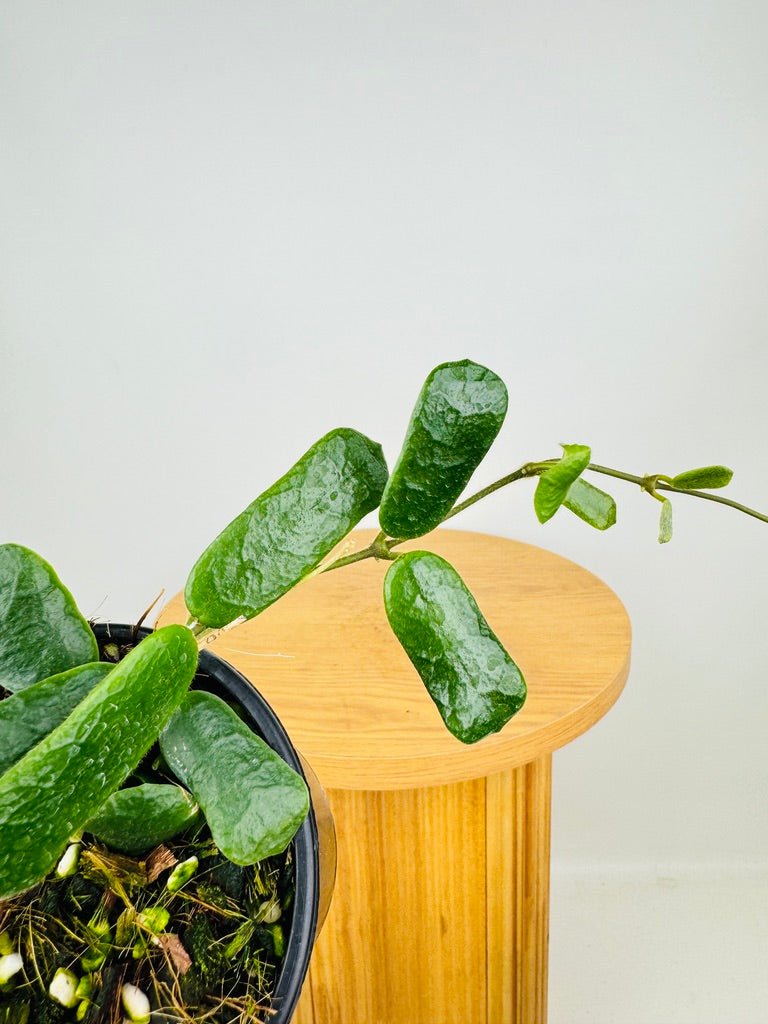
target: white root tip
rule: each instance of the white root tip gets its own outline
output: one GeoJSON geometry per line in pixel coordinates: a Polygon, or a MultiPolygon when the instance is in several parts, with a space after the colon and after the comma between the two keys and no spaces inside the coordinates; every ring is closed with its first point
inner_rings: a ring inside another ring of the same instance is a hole
{"type": "Polygon", "coordinates": [[[151,1012],[150,1002],[146,994],[135,985],[127,983],[122,986],[121,993],[121,1002],[131,1024],[149,1024],[151,1012]]]}
{"type": "Polygon", "coordinates": [[[76,995],[78,984],[78,979],[73,972],[63,968],[59,968],[56,972],[49,986],[48,994],[52,1000],[67,1008],[73,1008],[78,1000],[76,995]]]}
{"type": "Polygon", "coordinates": [[[9,953],[0,957],[0,984],[5,984],[17,973],[23,968],[23,961],[22,957],[18,952],[9,953]]]}

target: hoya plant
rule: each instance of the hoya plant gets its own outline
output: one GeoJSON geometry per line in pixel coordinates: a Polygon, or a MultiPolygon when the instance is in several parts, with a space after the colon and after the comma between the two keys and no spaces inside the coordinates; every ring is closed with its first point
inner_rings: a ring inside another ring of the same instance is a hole
{"type": "MultiPolygon", "coordinates": [[[[435,367],[420,391],[395,468],[389,473],[380,445],[355,430],[341,427],[325,435],[224,529],[194,564],[184,590],[190,621],[156,630],[115,662],[108,661],[66,587],[43,557],[17,544],[0,545],[0,761],[0,1023],[18,1024],[2,1011],[3,1000],[38,977],[56,1006],[86,1022],[100,1019],[92,996],[111,953],[116,960],[146,955],[152,942],[181,964],[196,957],[170,928],[171,893],[190,893],[198,857],[163,859],[164,844],[205,825],[206,852],[243,869],[285,852],[310,805],[305,784],[219,697],[191,688],[200,649],[215,636],[253,618],[312,573],[333,571],[367,558],[388,560],[382,596],[388,620],[447,727],[460,743],[474,743],[503,728],[525,703],[526,681],[453,566],[430,550],[400,552],[403,541],[420,538],[494,491],[522,479],[535,478],[534,510],[543,524],[563,507],[600,531],[616,523],[615,499],[585,478],[585,473],[605,475],[633,483],[660,502],[659,540],[665,544],[672,535],[670,496],[679,494],[717,501],[768,522],[767,516],[711,492],[730,483],[728,468],[714,465],[673,475],[634,475],[592,463],[589,446],[567,443],[559,457],[523,463],[518,469],[463,500],[461,496],[503,425],[508,403],[507,387],[496,373],[467,359],[435,367]],[[101,864],[107,895],[84,925],[87,939],[77,964],[60,965],[50,979],[24,960],[18,942],[19,920],[33,926],[24,894],[38,894],[50,879],[73,877],[84,853],[101,864]],[[335,559],[331,552],[364,516],[378,508],[380,532],[367,548],[335,559]],[[149,865],[153,880],[164,879],[163,899],[137,910],[135,873],[149,865]]],[[[122,987],[123,1010],[130,1020],[147,1020],[151,1004],[138,986],[127,980],[122,987]]],[[[256,926],[247,919],[228,939],[224,955],[242,954],[256,926]]],[[[269,901],[258,901],[260,925],[270,918],[269,901]]]]}

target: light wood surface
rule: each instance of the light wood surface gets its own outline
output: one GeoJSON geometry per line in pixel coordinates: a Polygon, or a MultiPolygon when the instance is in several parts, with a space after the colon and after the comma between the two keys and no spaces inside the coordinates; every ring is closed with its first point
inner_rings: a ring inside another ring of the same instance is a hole
{"type": "MultiPolygon", "coordinates": [[[[220,636],[211,648],[250,678],[273,707],[325,787],[338,834],[338,876],[331,909],[317,943],[294,1024],[528,1024],[546,1023],[552,752],[585,731],[610,709],[623,688],[629,669],[630,625],[622,603],[604,583],[572,562],[536,547],[487,535],[441,530],[403,548],[428,547],[451,561],[468,584],[490,624],[524,672],[530,693],[523,709],[500,733],[467,747],[450,735],[387,623],[380,592],[387,565],[370,560],[305,581],[254,620],[220,636]]],[[[374,532],[355,531],[337,554],[366,547],[374,532]]],[[[179,596],[161,613],[160,624],[187,618],[179,596]]]]}
{"type": "Polygon", "coordinates": [[[330,798],[339,838],[339,879],[330,915],[316,945],[300,1005],[299,1024],[387,1024],[398,1021],[462,1024],[485,1020],[486,944],[484,934],[486,881],[485,872],[485,779],[443,787],[368,793],[346,790],[332,791],[330,798]],[[444,843],[449,843],[450,857],[444,854],[444,843]]]}
{"type": "Polygon", "coordinates": [[[329,795],[339,834],[339,879],[331,914],[317,942],[294,1024],[521,1024],[542,1024],[546,1020],[551,756],[536,763],[476,780],[425,789],[372,792],[337,790],[329,795]]]}
{"type": "MultiPolygon", "coordinates": [[[[523,710],[500,732],[468,747],[452,737],[387,623],[380,592],[387,564],[371,559],[306,580],[255,619],[221,635],[210,648],[249,677],[274,708],[295,743],[327,789],[388,789],[438,785],[481,777],[533,761],[572,740],[602,717],[619,696],[629,672],[630,624],[621,602],[603,582],[576,564],[537,547],[483,534],[441,529],[402,550],[425,547],[451,560],[474,594],[489,623],[524,672],[530,692],[523,710]]],[[[186,620],[183,602],[178,596],[163,610],[158,624],[186,620]]],[[[344,552],[360,549],[370,541],[374,531],[354,531],[343,547],[344,552]]]]}
{"type": "Polygon", "coordinates": [[[542,1024],[546,1021],[547,1007],[551,792],[551,754],[515,770],[488,776],[486,780],[486,840],[485,855],[487,886],[486,911],[486,943],[487,1024],[542,1024]]]}

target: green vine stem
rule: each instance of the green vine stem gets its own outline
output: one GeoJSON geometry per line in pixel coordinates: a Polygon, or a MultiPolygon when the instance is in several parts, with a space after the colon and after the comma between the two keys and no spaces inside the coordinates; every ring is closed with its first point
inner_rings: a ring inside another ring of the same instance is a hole
{"type": "MultiPolygon", "coordinates": [[[[503,487],[518,480],[540,475],[549,464],[529,462],[510,474],[489,485],[453,507],[445,517],[444,522],[463,511],[467,508],[503,487]]],[[[553,463],[558,460],[552,460],[553,463]]]]}
{"type": "Polygon", "coordinates": [[[639,485],[643,489],[648,489],[647,480],[654,479],[654,489],[693,496],[725,505],[768,524],[768,515],[728,498],[701,490],[678,488],[671,484],[663,482],[664,477],[659,475],[653,477],[639,476],[631,474],[590,463],[586,469],[639,485]]]}
{"type": "Polygon", "coordinates": [[[392,541],[387,539],[386,535],[381,531],[368,547],[359,551],[340,557],[321,569],[321,574],[371,557],[379,559],[392,560],[397,557],[390,552],[392,541]]]}
{"type": "MultiPolygon", "coordinates": [[[[664,474],[637,475],[591,463],[584,470],[620,479],[636,485],[653,496],[658,497],[654,492],[660,490],[691,496],[725,505],[768,524],[768,515],[728,498],[705,491],[675,487],[664,474]]],[[[496,491],[516,481],[541,475],[546,469],[557,463],[557,459],[526,463],[518,469],[487,486],[453,507],[443,520],[445,522],[496,491]]],[[[391,550],[405,541],[401,538],[388,538],[382,531],[367,548],[336,559],[319,571],[328,572],[370,558],[393,560],[396,556],[391,550]]]]}

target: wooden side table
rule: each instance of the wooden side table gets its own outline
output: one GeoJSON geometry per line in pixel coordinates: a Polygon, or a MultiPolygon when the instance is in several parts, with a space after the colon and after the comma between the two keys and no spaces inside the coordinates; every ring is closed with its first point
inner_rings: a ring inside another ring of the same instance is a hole
{"type": "MultiPolygon", "coordinates": [[[[605,584],[575,564],[537,547],[486,535],[442,529],[402,548],[428,547],[451,561],[470,587],[489,622],[523,670],[530,692],[524,709],[500,733],[467,747],[447,733],[418,676],[389,629],[380,596],[386,565],[371,560],[307,580],[256,619],[218,639],[212,649],[248,676],[267,698],[326,789],[337,826],[338,874],[331,910],[317,944],[295,1022],[303,1024],[546,1024],[552,752],[588,729],[612,706],[623,688],[629,669],[630,623],[621,602],[605,584]]],[[[343,550],[365,547],[374,532],[354,531],[343,550]]],[[[184,618],[178,598],[161,615],[162,623],[184,618]]]]}

